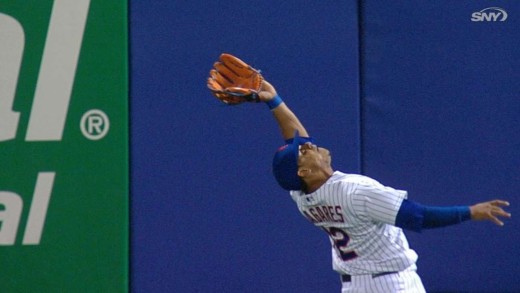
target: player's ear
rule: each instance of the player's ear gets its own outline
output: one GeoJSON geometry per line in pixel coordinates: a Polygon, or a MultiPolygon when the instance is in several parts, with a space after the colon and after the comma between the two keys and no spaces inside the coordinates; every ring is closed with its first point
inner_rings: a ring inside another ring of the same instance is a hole
{"type": "Polygon", "coordinates": [[[306,177],[313,172],[312,171],[312,170],[308,168],[304,168],[302,167],[298,169],[298,173],[297,173],[299,177],[305,178],[306,177]]]}

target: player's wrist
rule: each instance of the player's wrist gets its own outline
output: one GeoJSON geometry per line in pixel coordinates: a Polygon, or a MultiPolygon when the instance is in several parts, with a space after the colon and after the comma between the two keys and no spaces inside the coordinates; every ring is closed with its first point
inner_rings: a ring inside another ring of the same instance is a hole
{"type": "Polygon", "coordinates": [[[267,106],[268,106],[270,110],[272,110],[276,108],[283,103],[283,101],[281,97],[277,94],[273,97],[274,98],[265,102],[267,106]]]}

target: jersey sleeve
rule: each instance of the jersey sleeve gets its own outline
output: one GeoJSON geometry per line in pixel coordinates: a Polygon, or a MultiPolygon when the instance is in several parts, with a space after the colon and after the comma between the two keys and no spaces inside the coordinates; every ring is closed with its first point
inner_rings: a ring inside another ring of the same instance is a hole
{"type": "Polygon", "coordinates": [[[360,207],[360,214],[374,221],[395,225],[397,215],[403,201],[403,200],[407,198],[407,192],[402,190],[397,190],[390,187],[383,186],[363,185],[358,185],[356,192],[356,205],[360,207]]]}

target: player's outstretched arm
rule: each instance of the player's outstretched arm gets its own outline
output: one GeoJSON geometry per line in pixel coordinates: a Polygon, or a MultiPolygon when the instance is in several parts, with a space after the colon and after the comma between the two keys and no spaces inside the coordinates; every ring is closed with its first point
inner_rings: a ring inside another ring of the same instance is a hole
{"type": "Polygon", "coordinates": [[[399,211],[396,217],[395,225],[399,227],[419,232],[423,229],[427,229],[443,227],[460,223],[466,221],[473,220],[478,221],[487,220],[491,221],[500,226],[505,225],[498,217],[510,218],[511,214],[503,210],[502,207],[510,206],[508,202],[503,200],[494,200],[480,203],[470,206],[461,206],[439,207],[423,205],[406,199],[402,203],[399,211]]]}
{"type": "Polygon", "coordinates": [[[282,135],[285,140],[289,139],[294,137],[295,131],[299,131],[299,136],[304,137],[309,137],[309,135],[304,127],[300,121],[297,117],[291,110],[281,99],[278,95],[274,87],[268,82],[264,80],[262,83],[261,89],[258,94],[261,101],[266,102],[270,107],[274,117],[278,124],[282,135]]]}
{"type": "Polygon", "coordinates": [[[511,214],[503,210],[502,207],[506,207],[509,206],[509,202],[501,200],[491,200],[493,201],[484,202],[480,203],[470,206],[471,219],[478,221],[483,220],[487,220],[491,221],[500,226],[503,226],[504,224],[498,217],[510,218],[511,214]]]}

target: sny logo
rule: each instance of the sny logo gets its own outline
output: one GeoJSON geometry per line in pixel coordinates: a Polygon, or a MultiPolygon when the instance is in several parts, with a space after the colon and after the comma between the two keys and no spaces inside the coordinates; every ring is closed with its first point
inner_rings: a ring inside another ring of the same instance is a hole
{"type": "Polygon", "coordinates": [[[472,13],[471,21],[476,22],[484,22],[482,21],[493,22],[499,21],[501,22],[505,21],[508,17],[508,15],[506,11],[502,8],[498,7],[489,7],[487,8],[480,10],[482,11],[472,13]]]}

